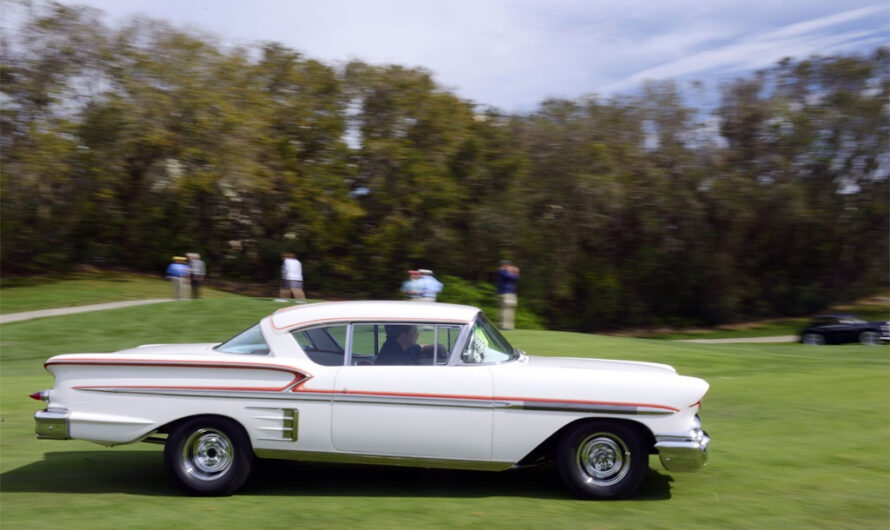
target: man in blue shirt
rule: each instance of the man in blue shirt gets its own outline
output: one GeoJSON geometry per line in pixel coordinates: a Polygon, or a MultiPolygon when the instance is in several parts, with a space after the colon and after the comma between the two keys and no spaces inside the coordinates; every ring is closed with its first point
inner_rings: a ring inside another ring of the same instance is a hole
{"type": "Polygon", "coordinates": [[[190,275],[190,270],[186,262],[186,257],[175,256],[172,263],[168,267],[166,271],[166,277],[170,279],[173,285],[173,297],[178,300],[184,298],[187,285],[186,281],[190,275]]]}
{"type": "Polygon", "coordinates": [[[515,309],[518,304],[517,291],[517,286],[519,278],[519,268],[513,264],[508,260],[502,260],[496,276],[497,289],[500,301],[500,327],[504,330],[510,330],[514,329],[514,325],[515,309]]]}

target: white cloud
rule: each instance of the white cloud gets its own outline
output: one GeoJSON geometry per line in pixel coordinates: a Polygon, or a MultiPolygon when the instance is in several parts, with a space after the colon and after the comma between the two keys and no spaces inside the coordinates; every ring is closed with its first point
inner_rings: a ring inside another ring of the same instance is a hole
{"type": "Polygon", "coordinates": [[[731,71],[738,72],[767,67],[786,57],[804,58],[811,55],[842,51],[851,47],[862,48],[862,42],[879,43],[882,35],[886,38],[886,29],[849,30],[836,33],[822,33],[818,31],[890,10],[890,6],[871,6],[789,25],[773,31],[752,34],[730,44],[703,51],[638,72],[608,86],[607,91],[619,91],[631,88],[646,80],[676,78],[712,71],[731,71]]]}
{"type": "Polygon", "coordinates": [[[792,24],[776,31],[770,32],[764,35],[764,39],[777,39],[809,34],[816,30],[821,29],[851,21],[884,11],[888,10],[888,5],[877,5],[856,9],[803,22],[792,24]]]}
{"type": "Polygon", "coordinates": [[[786,56],[805,57],[818,52],[861,51],[890,41],[887,20],[888,6],[872,0],[845,0],[840,13],[837,0],[671,0],[453,0],[242,0],[78,0],[105,10],[114,24],[137,12],[218,34],[230,43],[278,41],[313,58],[338,64],[355,58],[375,64],[390,63],[425,67],[433,72],[437,81],[465,98],[511,110],[529,109],[548,96],[573,98],[588,93],[612,93],[637,88],[643,79],[695,76],[706,82],[715,74],[764,67],[786,56]]]}

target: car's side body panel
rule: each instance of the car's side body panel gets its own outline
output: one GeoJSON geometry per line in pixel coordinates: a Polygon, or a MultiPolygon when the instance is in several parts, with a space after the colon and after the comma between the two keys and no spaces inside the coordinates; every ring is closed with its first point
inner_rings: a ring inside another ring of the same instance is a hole
{"type": "Polygon", "coordinates": [[[492,449],[492,379],[488,366],[459,367],[427,366],[346,366],[338,369],[333,390],[332,445],[336,450],[377,454],[468,459],[490,459],[492,449]]]}
{"type": "Polygon", "coordinates": [[[249,410],[251,406],[276,401],[287,403],[287,395],[311,376],[291,365],[238,359],[216,355],[188,356],[139,355],[139,351],[126,354],[92,354],[56,356],[45,364],[57,380],[52,393],[52,406],[69,410],[69,436],[108,445],[133,442],[146,436],[165,424],[189,416],[211,414],[235,418],[248,426],[260,423],[249,410]]]}
{"type": "Polygon", "coordinates": [[[515,363],[508,363],[492,367],[495,384],[495,400],[508,405],[495,410],[495,459],[518,461],[534,449],[546,437],[524,435],[529,432],[550,434],[575,421],[587,418],[606,418],[621,419],[643,425],[653,433],[682,432],[688,429],[708,386],[703,380],[676,375],[673,369],[664,365],[607,361],[585,363],[586,359],[543,358],[531,357],[515,363]]]}

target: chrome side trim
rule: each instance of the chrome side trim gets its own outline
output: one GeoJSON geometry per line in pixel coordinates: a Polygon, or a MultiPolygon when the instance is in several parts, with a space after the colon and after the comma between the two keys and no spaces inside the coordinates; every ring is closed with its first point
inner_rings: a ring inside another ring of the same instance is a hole
{"type": "Polygon", "coordinates": [[[50,439],[65,440],[70,439],[69,432],[69,413],[68,409],[52,408],[36,412],[34,417],[36,422],[35,431],[38,439],[50,439]]]}
{"type": "Polygon", "coordinates": [[[631,405],[609,404],[560,403],[528,402],[523,402],[518,406],[511,406],[511,408],[518,408],[524,410],[557,411],[564,411],[591,413],[618,414],[631,415],[669,415],[674,413],[674,411],[651,407],[631,405]]]}
{"type": "Polygon", "coordinates": [[[436,397],[388,396],[382,396],[357,393],[351,394],[332,394],[331,398],[334,403],[359,403],[420,406],[473,408],[510,408],[513,404],[509,401],[487,399],[436,397]]]}
{"type": "Polygon", "coordinates": [[[286,414],[283,423],[285,432],[290,431],[290,439],[295,442],[298,441],[299,433],[299,411],[296,409],[285,409],[286,414]]]}
{"type": "Polygon", "coordinates": [[[253,391],[185,389],[108,387],[96,388],[83,387],[78,389],[84,391],[151,395],[185,397],[200,397],[236,399],[281,400],[292,402],[306,402],[355,403],[418,406],[496,409],[500,408],[518,410],[629,415],[670,415],[677,411],[652,406],[628,404],[562,402],[556,401],[533,401],[509,398],[503,399],[421,396],[377,395],[373,394],[332,392],[272,391],[253,391]]]}
{"type": "Polygon", "coordinates": [[[329,402],[331,398],[330,394],[319,394],[285,391],[257,391],[202,389],[139,388],[115,387],[92,388],[88,387],[81,387],[76,390],[84,391],[146,395],[152,395],[178,397],[191,397],[237,399],[254,399],[300,401],[320,401],[329,402]]]}
{"type": "Polygon", "coordinates": [[[380,455],[367,455],[347,453],[296,451],[270,449],[255,449],[256,457],[262,458],[320,462],[395,466],[452,469],[498,471],[507,470],[515,465],[511,462],[500,462],[469,460],[460,460],[380,455]]]}
{"type": "Polygon", "coordinates": [[[286,408],[277,408],[247,407],[247,410],[258,411],[253,417],[265,424],[254,428],[267,436],[258,438],[261,440],[276,441],[297,441],[299,432],[299,413],[298,409],[286,408]]]}

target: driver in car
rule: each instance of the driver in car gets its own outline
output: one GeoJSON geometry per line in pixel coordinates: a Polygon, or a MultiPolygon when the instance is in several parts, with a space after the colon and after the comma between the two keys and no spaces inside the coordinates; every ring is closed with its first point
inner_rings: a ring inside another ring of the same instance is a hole
{"type": "Polygon", "coordinates": [[[423,352],[421,346],[416,343],[419,335],[418,327],[414,325],[399,325],[391,324],[385,326],[387,338],[382,347],[374,364],[381,365],[415,365],[420,364],[420,359],[423,352]]]}
{"type": "MultiPolygon", "coordinates": [[[[421,345],[417,344],[419,329],[417,325],[394,324],[385,325],[387,338],[382,346],[375,362],[376,365],[408,365],[431,364],[436,350],[436,344],[421,345]]],[[[438,351],[443,354],[447,353],[447,349],[443,344],[439,344],[438,351]]]]}

